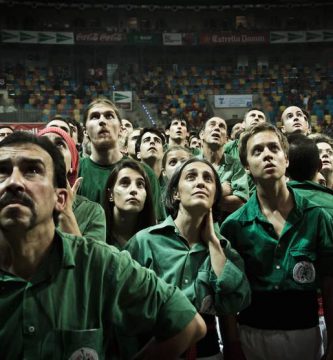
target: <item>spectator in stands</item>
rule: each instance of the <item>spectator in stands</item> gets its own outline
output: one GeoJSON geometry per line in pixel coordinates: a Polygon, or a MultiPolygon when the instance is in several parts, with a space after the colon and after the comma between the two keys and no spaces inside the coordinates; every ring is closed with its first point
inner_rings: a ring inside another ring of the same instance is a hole
{"type": "Polygon", "coordinates": [[[141,132],[136,142],[136,148],[137,158],[143,163],[151,167],[155,174],[158,179],[160,179],[162,171],[163,147],[165,143],[165,139],[163,134],[155,128],[144,128],[141,132]]]}
{"type": "MultiPolygon", "coordinates": [[[[89,199],[99,203],[103,206],[106,183],[109,176],[115,165],[124,158],[119,148],[119,135],[121,124],[119,111],[112,101],[104,97],[99,97],[92,101],[85,110],[84,117],[84,126],[91,143],[91,153],[90,157],[81,158],[80,163],[79,175],[83,178],[78,193],[85,196],[89,199]]],[[[144,165],[144,168],[150,180],[153,195],[156,214],[158,220],[164,219],[164,210],[160,200],[160,189],[157,178],[149,166],[144,165]]]]}
{"type": "Polygon", "coordinates": [[[56,127],[60,128],[64,131],[68,133],[72,138],[73,136],[73,128],[68,120],[60,115],[55,115],[48,123],[47,121],[46,127],[56,127]]]}
{"type": "Polygon", "coordinates": [[[135,160],[140,160],[137,158],[136,149],[135,151],[136,142],[142,130],[142,128],[137,128],[139,129],[135,129],[129,134],[127,142],[127,153],[129,157],[135,160]]]}
{"type": "Polygon", "coordinates": [[[14,128],[8,125],[3,125],[1,126],[0,127],[0,141],[2,141],[4,139],[9,135],[14,132],[14,128]]]}
{"type": "Polygon", "coordinates": [[[314,134],[310,136],[315,142],[319,150],[319,153],[322,165],[321,172],[325,178],[326,182],[326,186],[330,189],[333,189],[333,140],[329,136],[322,134],[314,134]]]}
{"type": "Polygon", "coordinates": [[[113,330],[117,328],[128,335],[137,335],[146,331],[152,331],[156,337],[142,351],[140,359],[175,359],[196,341],[205,335],[205,325],[200,315],[180,291],[161,280],[152,272],[140,267],[126,252],[121,252],[105,244],[60,232],[55,229],[58,214],[66,205],[67,194],[65,165],[62,155],[48,139],[21,132],[15,132],[0,143],[0,163],[7,169],[1,172],[0,199],[0,228],[1,232],[0,281],[1,290],[0,313],[0,343],[6,359],[34,358],[47,359],[57,357],[103,359],[115,356],[113,330]]]}
{"type": "Polygon", "coordinates": [[[202,147],[201,141],[200,138],[197,133],[193,133],[195,134],[190,135],[189,140],[189,145],[190,149],[199,149],[199,151],[202,147]]]}
{"type": "Polygon", "coordinates": [[[247,200],[249,196],[249,192],[247,179],[247,175],[243,167],[239,161],[224,153],[224,146],[227,140],[227,125],[224,119],[217,117],[212,117],[206,121],[200,133],[200,137],[203,144],[203,158],[209,161],[217,170],[222,188],[223,200],[223,207],[224,215],[231,213],[243,205],[247,200]]]}
{"type": "Polygon", "coordinates": [[[143,168],[138,162],[128,159],[117,163],[111,173],[107,183],[105,198],[105,211],[107,222],[107,242],[121,249],[125,246],[126,242],[139,231],[145,228],[156,224],[153,201],[149,180],[143,168]]]}
{"type": "Polygon", "coordinates": [[[232,354],[233,346],[240,336],[241,345],[246,359],[301,359],[307,360],[320,359],[321,351],[321,340],[318,322],[317,288],[320,282],[328,328],[328,347],[327,358],[332,359],[331,336],[331,329],[333,317],[333,270],[331,264],[333,257],[333,229],[330,214],[301,196],[286,183],[285,172],[288,165],[288,142],[284,135],[271,124],[264,123],[251,128],[240,137],[240,157],[243,164],[251,173],[256,183],[256,192],[245,205],[226,219],[221,227],[221,234],[232,240],[232,244],[245,260],[245,270],[251,285],[252,297],[250,306],[241,312],[238,317],[240,335],[234,319],[225,319],[224,323],[229,332],[224,334],[226,355],[231,354],[227,359],[233,359],[232,354]]]}
{"type": "Polygon", "coordinates": [[[123,134],[126,134],[127,137],[132,131],[133,133],[133,129],[134,129],[132,124],[129,120],[125,119],[121,119],[121,123],[122,129],[123,134]]]}
{"type": "Polygon", "coordinates": [[[166,198],[166,207],[170,216],[161,224],[142,230],[129,240],[126,248],[139,263],[155,271],[158,275],[169,283],[178,286],[188,297],[205,319],[208,331],[206,337],[193,349],[186,353],[185,358],[219,358],[220,352],[216,327],[215,315],[234,314],[248,305],[250,300],[248,282],[243,272],[243,262],[239,255],[231,248],[229,242],[225,239],[220,237],[219,232],[214,229],[214,222],[219,220],[222,195],[218,176],[212,165],[205,160],[193,158],[185,162],[176,170],[169,183],[166,198]]]}
{"type": "Polygon", "coordinates": [[[251,108],[245,113],[242,125],[243,130],[239,130],[238,137],[232,141],[226,143],[224,147],[224,149],[225,153],[239,160],[239,149],[238,151],[239,138],[240,134],[245,130],[249,130],[251,127],[263,122],[266,122],[267,120],[265,113],[261,110],[257,108],[251,108]]]}
{"type": "Polygon", "coordinates": [[[77,121],[74,119],[69,117],[67,120],[72,131],[72,137],[75,143],[78,150],[79,152],[81,149],[81,145],[83,141],[84,134],[82,125],[77,121]]]}
{"type": "Polygon", "coordinates": [[[53,144],[58,148],[64,157],[68,182],[67,187],[68,196],[66,205],[59,216],[59,229],[67,233],[100,241],[106,241],[106,223],[104,209],[98,204],[93,202],[82,196],[76,194],[78,188],[80,184],[81,179],[77,177],[78,173],[79,158],[78,153],[73,140],[66,132],[59,128],[55,127],[50,127],[39,131],[38,135],[48,137],[53,144]]]}
{"type": "Polygon", "coordinates": [[[168,137],[168,146],[178,145],[181,146],[185,147],[188,134],[188,121],[182,118],[173,118],[167,125],[165,129],[165,132],[168,137]]]}
{"type": "Polygon", "coordinates": [[[164,153],[162,161],[162,168],[163,174],[166,178],[168,182],[169,181],[176,170],[181,164],[189,159],[193,156],[191,151],[187,148],[180,146],[172,146],[164,153]]]}
{"type": "Polygon", "coordinates": [[[121,151],[123,155],[127,156],[128,154],[127,148],[128,144],[128,137],[133,131],[133,126],[131,122],[129,120],[125,119],[121,119],[121,130],[119,135],[120,151],[121,151]]]}
{"type": "Polygon", "coordinates": [[[244,131],[244,127],[242,123],[243,122],[239,122],[235,124],[234,125],[231,130],[230,137],[231,140],[234,140],[239,139],[240,134],[244,131]]]}
{"type": "Polygon", "coordinates": [[[295,132],[300,133],[307,135],[311,132],[311,127],[309,121],[309,114],[304,110],[296,106],[288,106],[283,112],[281,116],[282,127],[281,130],[287,135],[295,132]]]}

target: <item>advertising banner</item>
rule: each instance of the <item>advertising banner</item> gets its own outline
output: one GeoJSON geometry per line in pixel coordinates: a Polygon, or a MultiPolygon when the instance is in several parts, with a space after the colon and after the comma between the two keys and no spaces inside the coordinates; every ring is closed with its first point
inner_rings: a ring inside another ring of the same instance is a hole
{"type": "Polygon", "coordinates": [[[245,108],[252,107],[252,95],[215,95],[214,98],[214,102],[215,108],[245,108]]]}

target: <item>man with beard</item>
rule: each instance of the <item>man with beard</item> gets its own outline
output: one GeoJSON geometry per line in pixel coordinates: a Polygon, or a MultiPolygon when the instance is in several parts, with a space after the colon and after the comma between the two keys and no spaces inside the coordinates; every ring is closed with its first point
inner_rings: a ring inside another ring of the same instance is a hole
{"type": "Polygon", "coordinates": [[[141,352],[142,359],[175,359],[192,344],[205,335],[205,326],[201,317],[181,292],[160,280],[150,271],[142,268],[132,260],[127,252],[121,252],[104,243],[60,232],[55,229],[59,213],[64,209],[67,200],[66,179],[66,170],[63,157],[57,148],[45,137],[38,137],[20,131],[7,137],[0,145],[0,332],[1,358],[5,360],[22,359],[75,359],[79,358],[108,359],[117,356],[112,335],[114,327],[131,337],[152,330],[156,336],[141,352]]]}

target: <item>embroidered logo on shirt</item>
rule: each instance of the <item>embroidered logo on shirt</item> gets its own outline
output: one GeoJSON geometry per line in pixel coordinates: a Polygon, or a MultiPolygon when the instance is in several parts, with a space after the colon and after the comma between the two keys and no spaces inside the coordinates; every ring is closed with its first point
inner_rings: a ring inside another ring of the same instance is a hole
{"type": "Polygon", "coordinates": [[[93,349],[85,347],[84,347],[77,350],[70,356],[69,360],[98,360],[99,358],[97,352],[93,349]]]}
{"type": "Polygon", "coordinates": [[[315,270],[314,266],[311,262],[305,261],[300,261],[294,266],[293,273],[293,279],[298,283],[303,284],[310,283],[314,282],[316,273],[315,270]]]}

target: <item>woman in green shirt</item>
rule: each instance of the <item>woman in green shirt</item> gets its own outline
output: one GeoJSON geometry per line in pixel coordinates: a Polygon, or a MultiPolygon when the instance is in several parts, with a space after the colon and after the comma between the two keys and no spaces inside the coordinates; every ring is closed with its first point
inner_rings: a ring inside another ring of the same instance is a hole
{"type": "Polygon", "coordinates": [[[123,248],[128,240],[138,231],[152,225],[156,224],[152,194],[148,177],[142,167],[137,161],[126,159],[116,164],[107,181],[105,193],[104,209],[106,214],[107,234],[107,243],[115,246],[119,248],[123,248]]]}
{"type": "Polygon", "coordinates": [[[189,350],[185,357],[193,359],[221,359],[215,320],[215,315],[235,314],[249,304],[250,298],[250,292],[248,282],[243,271],[243,263],[237,252],[231,248],[230,243],[220,235],[219,231],[214,225],[219,219],[221,205],[222,193],[218,176],[214,168],[208,161],[192,158],[183,163],[176,171],[169,182],[166,197],[166,209],[170,216],[162,223],[141,231],[134,236],[125,247],[140,264],[154,270],[158,276],[170,283],[178,286],[187,296],[205,319],[208,331],[206,337],[197,344],[195,348],[189,350]]]}

